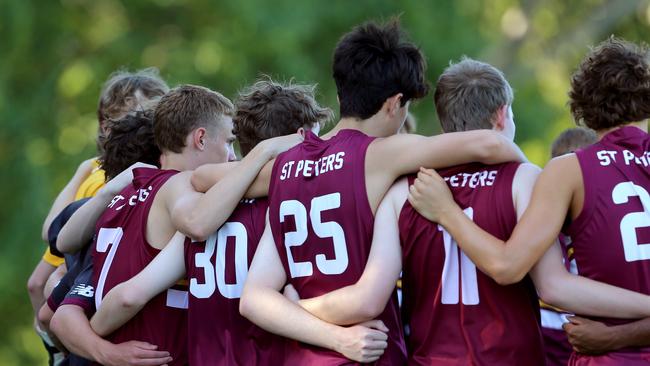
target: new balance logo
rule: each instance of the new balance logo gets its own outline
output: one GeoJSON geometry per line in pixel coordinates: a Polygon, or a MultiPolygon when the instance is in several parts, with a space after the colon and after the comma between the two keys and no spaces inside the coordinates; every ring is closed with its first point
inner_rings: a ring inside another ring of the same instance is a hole
{"type": "Polygon", "coordinates": [[[77,295],[86,297],[91,298],[94,296],[94,287],[91,285],[78,284],[80,285],[75,286],[69,293],[69,295],[77,295]]]}

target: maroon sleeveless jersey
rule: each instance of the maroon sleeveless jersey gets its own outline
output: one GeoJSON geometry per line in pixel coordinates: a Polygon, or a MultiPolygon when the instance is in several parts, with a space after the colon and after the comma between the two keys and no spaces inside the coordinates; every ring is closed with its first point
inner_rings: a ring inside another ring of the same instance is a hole
{"type": "Polygon", "coordinates": [[[239,314],[239,301],[248,270],[264,229],[268,204],[266,199],[242,201],[225,224],[204,242],[192,242],[188,237],[185,244],[185,260],[190,289],[188,316],[189,343],[189,364],[198,366],[231,365],[279,365],[283,362],[285,338],[266,332],[239,314]]]}
{"type": "MultiPolygon", "coordinates": [[[[400,213],[399,226],[403,257],[403,316],[410,332],[407,338],[409,365],[544,365],[543,346],[538,322],[539,306],[534,286],[528,276],[517,284],[502,286],[480,271],[458,246],[452,237],[439,225],[426,220],[406,201],[400,213]]],[[[457,203],[478,226],[502,240],[508,240],[518,220],[512,198],[512,182],[519,163],[496,165],[469,164],[438,171],[447,182],[457,203]]],[[[409,186],[413,183],[415,176],[409,176],[409,186]]]]}
{"type": "MultiPolygon", "coordinates": [[[[302,298],[311,298],[356,283],[364,269],[369,255],[373,229],[374,217],[367,197],[365,177],[365,157],[368,146],[374,139],[356,130],[340,130],[337,135],[328,140],[322,140],[309,131],[303,143],[278,156],[274,165],[269,190],[269,217],[273,236],[289,282],[295,287],[302,298]]],[[[400,365],[405,363],[406,356],[396,296],[392,296],[384,311],[379,317],[390,330],[387,350],[377,363],[381,365],[400,365]]],[[[340,365],[354,363],[336,352],[296,342],[289,342],[286,364],[340,365]]]]}
{"type": "MultiPolygon", "coordinates": [[[[636,127],[622,127],[607,134],[598,142],[576,153],[582,173],[584,188],[584,204],[581,213],[567,228],[566,233],[571,236],[577,268],[580,275],[599,281],[645,294],[650,294],[650,194],[650,139],[646,133],[636,127]]],[[[619,324],[627,321],[606,318],[596,319],[610,324],[619,324]]],[[[648,353],[650,349],[646,349],[636,351],[648,353]]]]}
{"type": "MultiPolygon", "coordinates": [[[[93,281],[96,285],[95,302],[98,309],[101,304],[102,298],[114,287],[141,272],[160,251],[151,246],[146,239],[146,228],[148,216],[153,200],[158,191],[177,171],[145,168],[134,169],[134,178],[132,184],[128,186],[115,197],[97,222],[93,263],[94,267],[93,281]]],[[[174,360],[169,365],[187,365],[187,291],[173,288],[156,296],[144,306],[136,316],[107,337],[110,342],[117,343],[133,340],[145,341],[157,345],[159,350],[169,351],[174,360]]]]}

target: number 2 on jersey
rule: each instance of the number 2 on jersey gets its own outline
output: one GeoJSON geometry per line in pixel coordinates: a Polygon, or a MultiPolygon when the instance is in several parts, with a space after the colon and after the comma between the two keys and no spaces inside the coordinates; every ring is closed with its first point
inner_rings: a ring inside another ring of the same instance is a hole
{"type": "MultiPolygon", "coordinates": [[[[313,231],[319,238],[332,238],[334,253],[334,259],[327,259],[324,254],[317,254],[315,258],[316,266],[321,273],[328,275],[342,274],[347,268],[349,260],[347,250],[345,235],[343,229],[338,223],[333,221],[323,222],[321,216],[322,211],[332,210],[340,207],[340,193],[333,193],[312,198],[309,218],[313,231]]],[[[294,261],[291,247],[303,246],[308,236],[307,226],[308,222],[306,208],[299,200],[288,200],[281,203],[279,211],[281,224],[287,216],[294,216],[296,231],[285,233],[284,239],[290,273],[292,278],[309,276],[313,274],[313,265],[311,261],[299,262],[294,261]]]]}
{"type": "Polygon", "coordinates": [[[646,260],[650,259],[650,243],[638,243],[638,239],[636,229],[646,227],[650,227],[650,196],[646,189],[631,182],[623,182],[616,185],[612,192],[612,199],[615,204],[622,204],[627,203],[630,197],[638,196],[644,209],[644,212],[632,212],[625,215],[620,223],[620,229],[624,250],[625,258],[627,262],[646,260]]]}
{"type": "MultiPolygon", "coordinates": [[[[463,251],[459,249],[456,242],[446,230],[439,224],[437,230],[442,231],[445,253],[445,258],[441,280],[442,288],[441,300],[442,304],[459,304],[459,296],[462,289],[462,303],[465,305],[478,305],[480,301],[477,280],[477,272],[475,264],[469,259],[463,251]]],[[[463,211],[472,221],[473,219],[473,210],[470,206],[463,211]]]]}

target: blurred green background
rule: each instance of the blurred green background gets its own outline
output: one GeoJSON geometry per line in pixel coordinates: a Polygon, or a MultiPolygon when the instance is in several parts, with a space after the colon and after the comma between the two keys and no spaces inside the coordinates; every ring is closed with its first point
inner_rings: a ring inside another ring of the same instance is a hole
{"type": "MultiPolygon", "coordinates": [[[[573,124],[566,105],[570,74],[590,46],[613,33],[636,42],[649,39],[650,7],[649,0],[593,0],[571,1],[560,0],[350,1],[262,1],[227,0],[213,1],[156,0],[142,1],[96,0],[67,0],[53,1],[3,0],[0,15],[0,195],[3,206],[0,217],[0,365],[45,365],[45,353],[31,327],[31,312],[25,284],[45,245],[39,240],[41,223],[52,201],[81,161],[95,154],[96,104],[101,84],[111,72],[121,67],[132,69],[156,66],[171,86],[181,83],[202,84],[233,98],[237,91],[264,73],[274,78],[319,84],[319,101],[337,110],[335,89],[330,70],[331,53],[338,38],[354,25],[369,19],[385,19],[401,13],[402,23],[413,41],[420,45],[428,60],[428,77],[432,84],[448,62],[465,55],[492,63],[503,70],[515,90],[514,114],[517,125],[517,140],[533,162],[543,165],[547,159],[550,142],[559,132],[573,124]]],[[[439,131],[431,96],[411,107],[423,135],[439,131]]]]}

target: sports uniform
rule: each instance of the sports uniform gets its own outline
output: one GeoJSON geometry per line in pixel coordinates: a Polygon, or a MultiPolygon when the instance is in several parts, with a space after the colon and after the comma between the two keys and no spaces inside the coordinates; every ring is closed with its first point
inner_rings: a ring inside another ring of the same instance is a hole
{"type": "MultiPolygon", "coordinates": [[[[273,236],[288,280],[303,298],[314,297],[357,282],[365,267],[370,251],[374,219],[366,191],[365,157],[368,146],[375,139],[355,130],[344,129],[328,140],[323,140],[308,131],[303,143],[278,156],[274,165],[269,188],[269,219],[273,236]]],[[[387,350],[376,364],[383,365],[398,365],[406,363],[406,356],[396,296],[392,296],[385,309],[379,317],[389,329],[387,350]]],[[[288,341],[286,364],[340,365],[354,363],[336,352],[294,341],[288,341]]]]}
{"type": "MultiPolygon", "coordinates": [[[[647,133],[635,127],[626,126],[607,133],[599,142],[575,153],[582,172],[584,188],[584,202],[582,211],[568,226],[565,231],[572,239],[577,268],[580,275],[598,281],[645,294],[650,295],[650,243],[650,197],[650,139],[647,133]]],[[[590,356],[573,354],[570,361],[571,365],[613,365],[623,364],[627,365],[646,364],[650,361],[650,348],[630,348],[598,356],[590,356]]],[[[619,319],[598,318],[609,325],[627,322],[619,319]]]]}
{"type": "MultiPolygon", "coordinates": [[[[139,168],[133,170],[134,176],[133,183],[120,192],[112,201],[97,222],[95,241],[93,282],[95,286],[95,306],[99,308],[103,296],[115,286],[129,279],[145,268],[160,251],[149,244],[146,238],[146,227],[149,213],[154,197],[167,180],[179,171],[145,168],[139,168]]],[[[159,350],[169,351],[173,360],[169,365],[183,365],[187,363],[187,290],[175,286],[155,297],[145,305],[137,315],[106,338],[114,344],[132,340],[144,341],[157,345],[159,350]]]]}
{"type": "Polygon", "coordinates": [[[188,238],[185,243],[185,266],[190,286],[188,317],[189,343],[189,364],[194,365],[241,365],[279,365],[283,362],[285,338],[264,331],[239,314],[239,301],[246,276],[264,229],[268,204],[265,198],[251,201],[245,200],[241,202],[224,225],[204,242],[193,242],[188,238]]]}
{"type": "MultiPolygon", "coordinates": [[[[424,218],[406,201],[399,215],[399,230],[403,256],[403,314],[410,331],[407,344],[409,352],[409,365],[545,365],[539,322],[539,309],[535,289],[528,276],[516,284],[502,286],[480,271],[458,246],[452,237],[439,225],[424,218]]],[[[447,182],[457,203],[474,222],[489,233],[503,240],[508,238],[518,221],[512,197],[512,182],[518,167],[518,162],[495,165],[467,164],[438,171],[447,182]]],[[[416,179],[414,175],[409,177],[409,186],[416,179]]]]}

